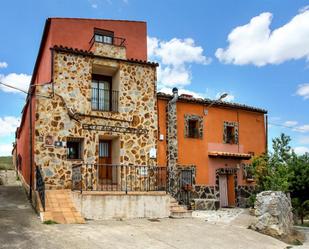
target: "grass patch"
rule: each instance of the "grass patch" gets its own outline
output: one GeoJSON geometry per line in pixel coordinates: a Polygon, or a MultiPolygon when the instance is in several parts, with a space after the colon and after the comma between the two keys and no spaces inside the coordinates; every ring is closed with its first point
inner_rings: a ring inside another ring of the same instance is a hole
{"type": "Polygon", "coordinates": [[[12,170],[14,169],[12,161],[12,157],[10,156],[5,156],[7,157],[1,156],[0,159],[0,170],[12,170]]]}
{"type": "Polygon", "coordinates": [[[48,221],[44,221],[43,224],[49,225],[58,224],[56,221],[50,220],[46,220],[48,221]]]}

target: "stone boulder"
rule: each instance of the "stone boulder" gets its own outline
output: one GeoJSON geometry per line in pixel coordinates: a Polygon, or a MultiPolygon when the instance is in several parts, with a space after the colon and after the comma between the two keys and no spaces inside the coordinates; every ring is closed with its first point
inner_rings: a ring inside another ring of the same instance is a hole
{"type": "Polygon", "coordinates": [[[292,231],[293,222],[293,218],[291,202],[290,198],[286,196],[283,192],[279,191],[265,191],[260,193],[256,196],[255,209],[255,214],[257,218],[257,222],[252,226],[253,229],[265,234],[275,237],[281,237],[288,236],[292,231]]]}

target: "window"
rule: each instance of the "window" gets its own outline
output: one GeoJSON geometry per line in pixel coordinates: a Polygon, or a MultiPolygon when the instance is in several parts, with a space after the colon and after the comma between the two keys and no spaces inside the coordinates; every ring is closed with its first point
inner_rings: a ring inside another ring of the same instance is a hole
{"type": "Polygon", "coordinates": [[[193,138],[197,138],[198,136],[198,120],[189,120],[188,123],[188,137],[193,138]]]}
{"type": "Polygon", "coordinates": [[[91,104],[93,110],[106,111],[116,111],[115,108],[116,108],[115,104],[117,92],[111,90],[111,88],[112,78],[107,76],[95,75],[93,75],[92,80],[92,100],[91,104]],[[114,106],[112,106],[112,103],[114,103],[114,106]]]}
{"type": "Polygon", "coordinates": [[[235,139],[234,132],[234,127],[230,126],[227,126],[227,138],[226,142],[232,144],[236,143],[235,142],[235,140],[234,137],[235,139]]]}
{"type": "Polygon", "coordinates": [[[233,144],[238,144],[238,123],[236,122],[224,122],[224,130],[223,139],[224,143],[233,144]]]}
{"type": "Polygon", "coordinates": [[[82,159],[83,143],[83,139],[81,138],[68,138],[67,141],[67,158],[71,160],[75,160],[82,159]]]}
{"type": "Polygon", "coordinates": [[[94,40],[95,38],[95,42],[97,42],[109,44],[113,44],[114,34],[112,31],[105,30],[99,29],[95,29],[94,31],[95,35],[94,40]]]}
{"type": "Polygon", "coordinates": [[[185,114],[185,136],[188,138],[202,138],[203,136],[203,118],[204,117],[193,114],[185,114]]]}

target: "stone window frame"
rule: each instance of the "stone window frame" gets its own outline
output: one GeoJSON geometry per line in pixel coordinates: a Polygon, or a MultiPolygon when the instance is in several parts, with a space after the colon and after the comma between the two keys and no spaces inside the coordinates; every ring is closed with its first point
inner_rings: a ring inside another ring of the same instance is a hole
{"type": "Polygon", "coordinates": [[[239,135],[238,122],[236,122],[224,121],[223,130],[223,142],[226,144],[238,144],[239,142],[239,135]],[[227,142],[227,127],[233,127],[234,129],[234,143],[231,143],[227,142]]]}
{"type": "Polygon", "coordinates": [[[69,161],[83,161],[84,155],[84,148],[85,138],[83,137],[79,137],[70,136],[66,137],[66,159],[69,161]],[[74,142],[78,142],[80,143],[79,148],[79,153],[80,157],[78,158],[69,158],[68,153],[68,142],[72,142],[70,141],[74,142]]]}
{"type": "Polygon", "coordinates": [[[194,114],[185,114],[184,118],[185,120],[185,137],[188,138],[202,139],[203,137],[203,116],[201,116],[194,114]],[[190,120],[194,120],[198,122],[198,135],[197,137],[193,137],[189,136],[189,122],[190,120]]]}

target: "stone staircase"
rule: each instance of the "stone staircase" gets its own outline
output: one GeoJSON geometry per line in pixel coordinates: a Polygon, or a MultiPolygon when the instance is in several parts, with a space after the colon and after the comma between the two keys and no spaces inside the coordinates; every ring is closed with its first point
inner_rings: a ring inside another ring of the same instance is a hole
{"type": "Polygon", "coordinates": [[[192,216],[192,211],[188,209],[185,205],[180,205],[176,199],[172,197],[170,197],[170,218],[191,218],[192,216]]]}
{"type": "Polygon", "coordinates": [[[40,215],[42,222],[53,221],[62,224],[73,224],[75,223],[80,224],[84,224],[85,222],[84,218],[81,215],[76,209],[71,196],[70,190],[45,190],[45,213],[40,206],[40,215]]]}

